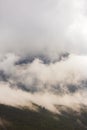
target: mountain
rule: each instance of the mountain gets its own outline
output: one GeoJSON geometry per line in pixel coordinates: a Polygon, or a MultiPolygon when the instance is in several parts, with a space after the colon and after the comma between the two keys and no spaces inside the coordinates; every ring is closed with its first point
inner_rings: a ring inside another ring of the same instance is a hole
{"type": "Polygon", "coordinates": [[[28,110],[30,109],[24,108],[17,108],[9,106],[3,105],[1,103],[0,108],[0,130],[87,130],[87,109],[84,105],[82,108],[80,113],[72,110],[63,106],[58,106],[60,110],[61,114],[55,114],[50,112],[44,108],[38,106],[38,111],[28,110]]]}

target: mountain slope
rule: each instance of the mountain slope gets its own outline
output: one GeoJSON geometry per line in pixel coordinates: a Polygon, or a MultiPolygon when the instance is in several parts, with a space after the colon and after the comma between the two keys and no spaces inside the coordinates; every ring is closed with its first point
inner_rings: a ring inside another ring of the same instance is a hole
{"type": "Polygon", "coordinates": [[[20,109],[8,106],[2,105],[0,105],[0,130],[78,130],[76,129],[81,130],[87,130],[87,111],[83,110],[81,110],[83,111],[79,114],[71,110],[65,111],[62,110],[61,113],[61,115],[55,114],[52,113],[44,109],[45,108],[38,107],[38,112],[33,111],[26,109],[20,109]]]}

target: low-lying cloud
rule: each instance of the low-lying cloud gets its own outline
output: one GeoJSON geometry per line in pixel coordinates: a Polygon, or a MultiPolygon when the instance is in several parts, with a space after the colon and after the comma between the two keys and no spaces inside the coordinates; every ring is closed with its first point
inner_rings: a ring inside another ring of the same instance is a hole
{"type": "Polygon", "coordinates": [[[36,59],[35,59],[31,62],[19,64],[15,64],[22,58],[18,56],[13,54],[9,54],[0,59],[0,71],[2,72],[0,78],[1,76],[0,87],[0,103],[1,103],[18,107],[19,106],[28,106],[29,108],[33,108],[32,103],[39,105],[46,108],[47,109],[53,111],[57,111],[56,106],[57,105],[62,105],[75,109],[82,107],[79,105],[87,105],[86,99],[87,95],[87,58],[86,56],[71,54],[66,58],[62,58],[60,61],[52,62],[48,63],[50,64],[46,64],[42,61],[44,60],[36,59]]]}

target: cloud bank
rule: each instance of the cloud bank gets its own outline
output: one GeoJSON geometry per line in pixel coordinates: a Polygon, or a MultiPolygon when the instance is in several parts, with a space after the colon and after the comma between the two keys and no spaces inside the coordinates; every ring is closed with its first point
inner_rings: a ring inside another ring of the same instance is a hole
{"type": "Polygon", "coordinates": [[[53,111],[57,111],[56,106],[58,105],[62,105],[75,109],[79,108],[83,105],[87,105],[86,99],[87,95],[87,56],[82,56],[71,54],[69,57],[61,59],[61,61],[51,62],[49,64],[45,64],[42,60],[38,59],[35,59],[31,62],[26,63],[28,64],[16,64],[17,61],[19,61],[20,57],[16,55],[12,54],[9,54],[4,57],[0,59],[0,73],[1,71],[0,78],[0,103],[14,106],[18,107],[19,106],[27,106],[32,109],[32,103],[39,105],[46,108],[47,109],[53,111]]]}

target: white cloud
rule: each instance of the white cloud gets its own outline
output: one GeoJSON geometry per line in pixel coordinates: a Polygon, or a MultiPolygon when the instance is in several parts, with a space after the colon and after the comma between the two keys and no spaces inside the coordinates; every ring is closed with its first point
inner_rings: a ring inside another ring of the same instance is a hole
{"type": "Polygon", "coordinates": [[[19,106],[27,106],[32,109],[32,105],[31,102],[44,107],[49,110],[54,111],[52,112],[57,111],[55,105],[63,105],[71,108],[77,110],[81,107],[80,104],[86,105],[87,107],[87,100],[86,102],[87,94],[86,82],[87,80],[87,56],[82,56],[71,54],[67,59],[48,64],[44,64],[42,60],[36,59],[31,63],[28,63],[23,65],[19,64],[20,65],[15,65],[15,61],[19,60],[19,57],[15,55],[8,54],[5,58],[0,61],[0,70],[1,70],[8,76],[6,81],[0,81],[0,103],[1,103],[18,107],[19,106]],[[72,92],[74,86],[76,90],[72,92]],[[69,88],[71,85],[71,93],[69,89],[69,88]],[[30,91],[24,91],[23,89],[27,90],[26,89],[30,91]]]}

